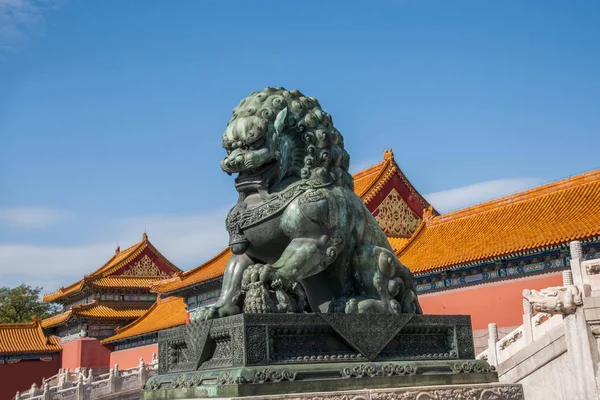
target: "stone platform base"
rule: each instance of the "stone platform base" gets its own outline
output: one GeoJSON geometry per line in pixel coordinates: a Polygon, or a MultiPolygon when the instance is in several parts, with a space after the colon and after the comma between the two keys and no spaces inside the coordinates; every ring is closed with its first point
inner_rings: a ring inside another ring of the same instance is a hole
{"type": "MultiPolygon", "coordinates": [[[[159,333],[159,375],[148,379],[141,394],[142,400],[247,397],[312,393],[336,393],[349,390],[369,390],[393,388],[409,388],[418,395],[421,387],[440,386],[440,390],[456,390],[446,385],[467,385],[490,384],[498,381],[497,374],[487,362],[475,359],[469,316],[342,314],[242,314],[229,317],[190,324],[159,333]]],[[[502,399],[491,392],[482,392],[485,400],[502,399]]],[[[468,399],[450,395],[439,399],[468,399]]],[[[331,399],[345,399],[331,395],[331,399]]],[[[418,400],[429,398],[419,395],[418,400]]]]}
{"type": "MultiPolygon", "coordinates": [[[[288,400],[524,400],[522,387],[518,384],[471,384],[469,385],[450,385],[397,388],[356,390],[350,391],[318,392],[287,394],[245,397],[244,400],[273,400],[277,399],[288,400]]],[[[213,400],[231,400],[238,397],[221,397],[213,400]]],[[[193,400],[198,400],[204,397],[177,397],[193,400]]],[[[141,397],[145,399],[162,399],[166,397],[141,397]]]]}
{"type": "Polygon", "coordinates": [[[486,362],[478,360],[433,360],[412,362],[358,363],[331,363],[266,367],[246,367],[220,370],[204,371],[170,374],[154,377],[147,383],[141,397],[143,400],[170,399],[249,397],[275,395],[287,395],[292,393],[335,392],[350,390],[411,387],[415,391],[419,387],[427,387],[435,385],[467,385],[488,384],[497,382],[497,375],[486,362]]]}

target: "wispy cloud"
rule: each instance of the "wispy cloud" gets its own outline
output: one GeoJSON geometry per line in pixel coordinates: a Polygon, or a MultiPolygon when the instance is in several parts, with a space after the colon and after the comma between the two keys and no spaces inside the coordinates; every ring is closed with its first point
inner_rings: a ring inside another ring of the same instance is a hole
{"type": "Polygon", "coordinates": [[[60,0],[0,0],[0,52],[5,51],[13,51],[19,46],[26,42],[29,36],[41,27],[44,21],[44,13],[49,9],[55,7],[59,4],[60,0]]]}
{"type": "Polygon", "coordinates": [[[16,207],[12,208],[0,209],[0,225],[6,225],[13,228],[45,228],[54,224],[64,217],[64,213],[54,209],[39,207],[16,207]]]}
{"type": "Polygon", "coordinates": [[[117,239],[122,248],[129,246],[141,240],[142,233],[145,228],[152,243],[170,260],[182,269],[188,269],[205,261],[213,256],[227,245],[227,234],[224,226],[225,210],[214,210],[205,213],[182,215],[158,215],[142,216],[116,221],[109,221],[107,225],[98,228],[104,230],[106,239],[80,246],[44,246],[28,244],[0,244],[0,286],[13,286],[24,282],[28,284],[43,287],[45,293],[53,291],[59,287],[75,282],[104,264],[113,254],[117,239]]]}
{"type": "Polygon", "coordinates": [[[432,193],[424,196],[438,211],[443,213],[453,210],[462,208],[530,188],[542,184],[541,179],[533,178],[508,178],[488,181],[465,186],[453,189],[432,193]]]}

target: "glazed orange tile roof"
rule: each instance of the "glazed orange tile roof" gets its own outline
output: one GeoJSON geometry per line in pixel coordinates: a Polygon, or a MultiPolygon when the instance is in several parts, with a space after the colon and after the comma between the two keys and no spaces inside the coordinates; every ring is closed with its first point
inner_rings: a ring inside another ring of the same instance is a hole
{"type": "Polygon", "coordinates": [[[96,319],[104,319],[131,320],[136,319],[143,315],[148,309],[147,305],[136,303],[129,303],[107,302],[105,303],[94,301],[92,303],[74,306],[69,310],[55,316],[42,320],[41,324],[43,328],[48,328],[66,323],[72,317],[82,317],[96,319]]]}
{"type": "Polygon", "coordinates": [[[150,242],[146,233],[144,233],[141,241],[122,251],[118,247],[114,255],[102,266],[98,269],[77,282],[66,287],[60,288],[54,293],[44,295],[42,299],[46,302],[54,302],[80,292],[89,284],[104,287],[149,287],[151,281],[155,281],[162,278],[157,277],[153,279],[137,278],[139,285],[134,285],[135,279],[127,279],[124,277],[116,279],[106,279],[106,277],[122,268],[128,264],[141,254],[144,250],[148,248],[155,254],[175,273],[183,272],[173,264],[160,253],[150,242]],[[124,284],[127,286],[119,286],[119,284],[124,284]]]}
{"type": "Polygon", "coordinates": [[[388,237],[388,240],[390,243],[395,252],[399,252],[402,249],[410,242],[410,238],[392,237],[388,237]]]}
{"type": "Polygon", "coordinates": [[[353,175],[354,181],[354,191],[367,205],[382,188],[394,175],[398,175],[402,181],[410,191],[418,200],[425,209],[431,206],[414,187],[398,166],[394,158],[392,149],[384,151],[384,160],[380,163],[357,173],[353,175]]]}
{"type": "Polygon", "coordinates": [[[89,282],[90,286],[99,287],[112,287],[127,288],[150,287],[151,284],[159,279],[163,279],[165,278],[149,277],[121,276],[110,276],[94,280],[89,282]]]}
{"type": "Polygon", "coordinates": [[[183,298],[177,297],[170,297],[163,299],[158,299],[146,313],[132,323],[121,328],[118,328],[114,336],[104,339],[101,343],[110,343],[125,339],[139,336],[153,332],[178,326],[186,323],[186,308],[183,298]]]}
{"type": "Polygon", "coordinates": [[[600,169],[453,212],[438,216],[432,216],[430,210],[425,213],[423,222],[418,230],[412,236],[409,243],[399,251],[400,260],[416,274],[456,267],[491,258],[545,247],[568,243],[573,240],[578,240],[600,236],[600,169]]]}
{"type": "Polygon", "coordinates": [[[23,353],[55,353],[61,351],[61,346],[57,337],[51,336],[46,336],[43,331],[39,320],[35,320],[31,323],[11,324],[0,324],[0,353],[5,355],[23,353]]]}
{"type": "Polygon", "coordinates": [[[50,327],[59,325],[67,321],[72,314],[71,310],[67,311],[48,318],[42,320],[40,325],[44,328],[48,328],[50,327]]]}
{"type": "Polygon", "coordinates": [[[169,293],[175,291],[203,282],[218,278],[223,275],[225,268],[227,262],[231,256],[231,252],[228,247],[214,257],[201,265],[186,272],[180,275],[154,283],[152,286],[152,291],[159,293],[169,293]]]}

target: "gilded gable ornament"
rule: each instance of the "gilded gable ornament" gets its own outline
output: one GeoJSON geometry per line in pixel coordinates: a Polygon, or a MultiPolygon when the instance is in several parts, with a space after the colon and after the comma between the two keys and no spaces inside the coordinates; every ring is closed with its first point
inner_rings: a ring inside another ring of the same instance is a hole
{"type": "Polygon", "coordinates": [[[375,217],[383,231],[392,236],[409,236],[413,234],[420,224],[421,220],[412,210],[394,187],[383,201],[379,205],[375,210],[376,217],[375,217]]]}
{"type": "Polygon", "coordinates": [[[144,255],[141,260],[136,263],[128,270],[123,273],[123,275],[132,276],[146,276],[150,277],[161,276],[169,276],[157,266],[148,255],[144,255]]]}

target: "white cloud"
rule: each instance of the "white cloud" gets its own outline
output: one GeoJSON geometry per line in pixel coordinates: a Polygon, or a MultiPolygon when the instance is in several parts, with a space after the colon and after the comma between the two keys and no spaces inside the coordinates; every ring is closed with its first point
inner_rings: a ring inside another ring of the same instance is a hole
{"type": "Polygon", "coordinates": [[[54,209],[39,207],[17,207],[13,208],[0,209],[0,225],[4,224],[10,227],[17,228],[45,228],[59,221],[64,215],[64,213],[54,209]]]}
{"type": "Polygon", "coordinates": [[[141,240],[142,232],[146,229],[150,240],[167,258],[180,268],[187,270],[209,259],[227,246],[227,238],[224,223],[226,213],[223,209],[206,213],[183,215],[153,215],[109,222],[107,226],[98,228],[105,231],[105,240],[80,246],[45,246],[26,244],[0,244],[0,286],[14,286],[24,282],[31,285],[44,287],[43,293],[50,293],[58,288],[75,282],[104,264],[113,254],[117,239],[123,249],[141,240]]]}
{"type": "Polygon", "coordinates": [[[489,181],[474,184],[453,189],[432,193],[424,196],[438,211],[443,213],[473,205],[496,198],[537,186],[543,182],[539,179],[535,178],[509,178],[489,181]]]}
{"type": "Polygon", "coordinates": [[[13,51],[18,46],[25,42],[30,34],[36,30],[44,20],[44,12],[48,9],[57,5],[59,0],[0,0],[0,51],[13,51]]]}

